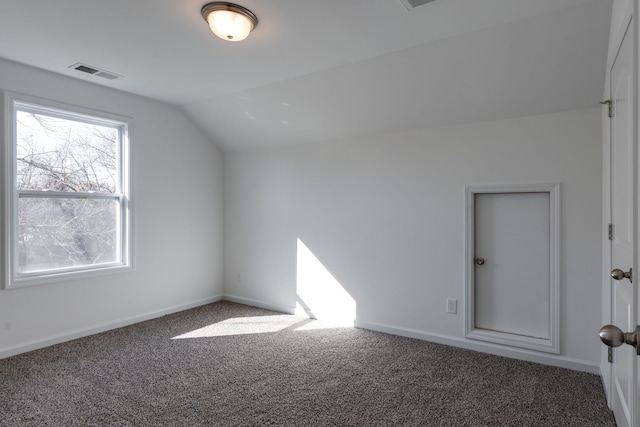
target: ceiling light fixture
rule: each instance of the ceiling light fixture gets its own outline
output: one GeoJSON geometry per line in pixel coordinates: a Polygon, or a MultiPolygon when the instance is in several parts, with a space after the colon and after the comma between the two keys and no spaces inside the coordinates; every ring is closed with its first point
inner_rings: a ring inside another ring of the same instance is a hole
{"type": "Polygon", "coordinates": [[[211,2],[203,6],[201,10],[202,16],[209,25],[212,32],[217,36],[228,41],[240,41],[245,39],[253,29],[257,26],[258,22],[256,15],[249,10],[239,5],[227,2],[211,2]]]}

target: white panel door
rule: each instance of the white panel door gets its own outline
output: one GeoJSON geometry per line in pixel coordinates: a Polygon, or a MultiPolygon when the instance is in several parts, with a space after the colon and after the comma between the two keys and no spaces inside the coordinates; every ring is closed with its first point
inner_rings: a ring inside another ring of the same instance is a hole
{"type": "Polygon", "coordinates": [[[550,339],[550,194],[546,192],[527,192],[523,193],[497,193],[475,194],[475,254],[476,258],[475,277],[475,328],[478,329],[541,339],[550,339]]]}
{"type": "MultiPolygon", "coordinates": [[[[626,272],[632,268],[634,261],[634,240],[635,236],[634,211],[636,186],[634,184],[634,140],[633,129],[634,125],[633,108],[633,30],[630,24],[621,43],[618,53],[610,71],[610,92],[613,110],[610,129],[611,189],[611,218],[612,224],[611,257],[611,266],[626,272]]],[[[620,427],[637,426],[637,389],[638,385],[637,368],[637,357],[633,346],[623,345],[613,349],[611,403],[617,423],[620,427]]],[[[628,279],[611,280],[612,323],[625,332],[634,331],[637,323],[637,286],[628,279]]],[[[636,273],[635,282],[640,275],[636,273]]]]}

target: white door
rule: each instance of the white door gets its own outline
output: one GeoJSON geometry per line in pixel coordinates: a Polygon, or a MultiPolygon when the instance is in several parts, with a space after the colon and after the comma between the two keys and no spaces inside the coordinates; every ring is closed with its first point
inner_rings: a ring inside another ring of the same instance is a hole
{"type": "Polygon", "coordinates": [[[476,260],[475,279],[475,329],[491,331],[536,339],[549,340],[550,336],[550,194],[546,192],[530,192],[526,193],[488,193],[475,195],[475,255],[485,261],[479,265],[476,260]]]}
{"type": "MultiPolygon", "coordinates": [[[[613,113],[610,129],[611,165],[611,213],[612,229],[611,252],[611,268],[627,272],[633,267],[635,228],[634,220],[635,192],[637,188],[634,182],[634,157],[636,153],[634,148],[633,73],[633,26],[629,25],[610,71],[610,91],[613,113]]],[[[638,427],[638,384],[637,367],[638,359],[634,347],[625,344],[613,349],[611,403],[618,426],[627,426],[638,427]]],[[[611,280],[612,323],[624,332],[634,331],[637,323],[637,306],[636,283],[640,275],[634,271],[636,277],[627,278],[623,277],[619,280],[611,280]]]]}

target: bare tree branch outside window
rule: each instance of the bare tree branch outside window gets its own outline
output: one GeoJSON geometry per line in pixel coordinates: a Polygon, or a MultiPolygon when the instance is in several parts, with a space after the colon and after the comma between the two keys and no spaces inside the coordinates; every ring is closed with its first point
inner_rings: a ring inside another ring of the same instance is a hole
{"type": "Polygon", "coordinates": [[[112,195],[119,191],[119,141],[121,129],[117,126],[104,126],[27,111],[18,110],[16,128],[16,186],[19,195],[18,208],[18,269],[21,273],[115,262],[119,256],[120,235],[119,231],[120,201],[117,197],[98,198],[86,196],[96,194],[112,195]]]}

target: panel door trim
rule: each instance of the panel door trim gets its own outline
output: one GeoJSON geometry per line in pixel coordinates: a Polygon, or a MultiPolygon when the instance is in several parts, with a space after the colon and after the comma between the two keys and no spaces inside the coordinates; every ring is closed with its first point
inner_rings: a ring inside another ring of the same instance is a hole
{"type": "Polygon", "coordinates": [[[497,344],[556,354],[560,354],[560,280],[561,276],[560,265],[560,184],[556,183],[546,184],[481,185],[469,185],[465,187],[465,309],[465,337],[497,344]],[[550,282],[549,317],[550,335],[548,339],[530,337],[507,333],[480,329],[475,327],[475,210],[475,194],[504,194],[507,193],[549,193],[550,209],[549,215],[550,223],[549,250],[550,282]]]}

